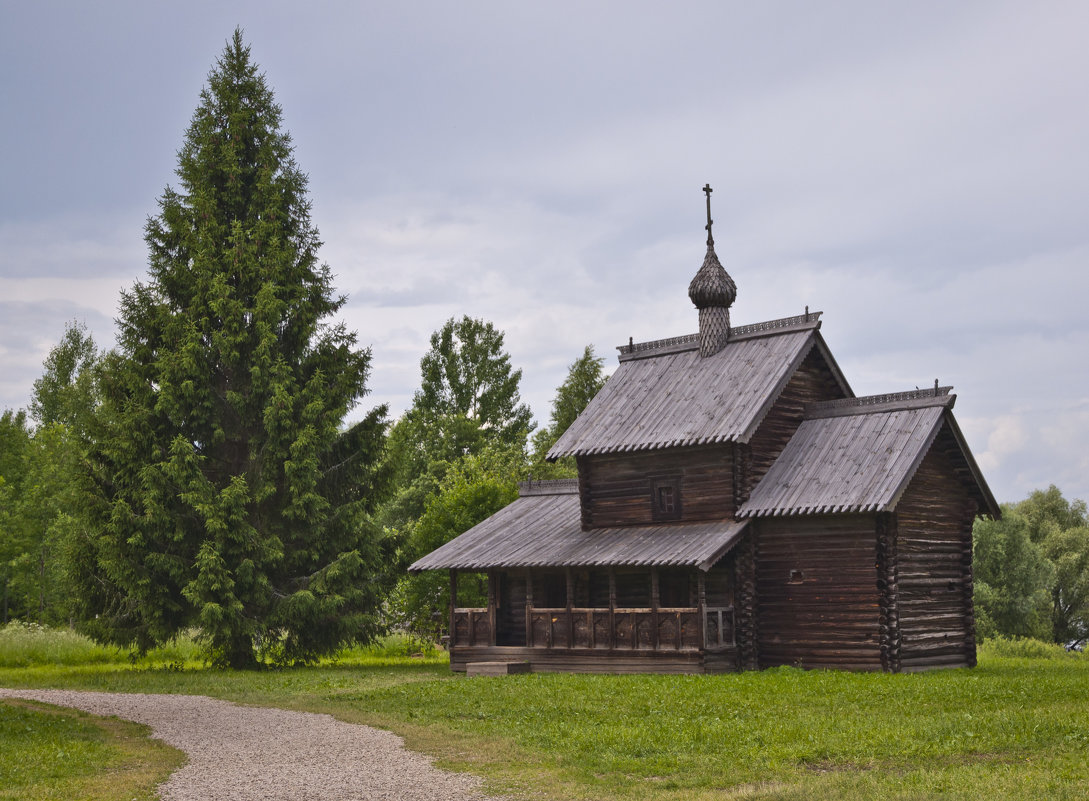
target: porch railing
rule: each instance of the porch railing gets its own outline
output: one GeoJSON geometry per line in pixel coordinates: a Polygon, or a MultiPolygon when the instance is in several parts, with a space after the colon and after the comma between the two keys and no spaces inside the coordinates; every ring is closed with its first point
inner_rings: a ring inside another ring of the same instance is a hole
{"type": "Polygon", "coordinates": [[[456,608],[453,614],[451,637],[451,643],[456,646],[486,646],[491,644],[491,617],[487,608],[456,608]]]}
{"type": "MultiPolygon", "coordinates": [[[[647,651],[676,651],[697,650],[701,649],[700,612],[698,607],[648,609],[644,608],[531,608],[527,612],[526,646],[545,648],[578,648],[647,651]]],[[[458,608],[454,610],[452,640],[455,646],[486,646],[492,644],[491,617],[487,608],[458,608]]],[[[729,607],[708,607],[704,609],[703,648],[711,650],[734,646],[734,608],[729,607]]]]}

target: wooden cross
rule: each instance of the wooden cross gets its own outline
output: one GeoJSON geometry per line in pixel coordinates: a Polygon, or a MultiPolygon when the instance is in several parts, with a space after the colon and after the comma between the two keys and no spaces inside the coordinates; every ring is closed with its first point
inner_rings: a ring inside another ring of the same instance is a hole
{"type": "Polygon", "coordinates": [[[712,228],[713,221],[711,217],[710,203],[711,193],[713,191],[708,182],[703,189],[706,195],[707,213],[707,222],[706,229],[708,233],[707,245],[712,247],[713,243],[712,228]]]}

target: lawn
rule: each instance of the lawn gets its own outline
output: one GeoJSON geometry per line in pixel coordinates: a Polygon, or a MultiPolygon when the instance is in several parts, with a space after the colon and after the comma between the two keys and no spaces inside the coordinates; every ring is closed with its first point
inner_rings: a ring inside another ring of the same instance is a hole
{"type": "Polygon", "coordinates": [[[184,754],[156,740],[149,740],[147,727],[125,721],[96,718],[81,712],[17,700],[0,701],[0,801],[19,799],[37,799],[113,801],[117,799],[156,799],[156,787],[185,761],[184,754]]]}
{"type": "Polygon", "coordinates": [[[1020,799],[1028,797],[1089,798],[1089,658],[1036,644],[994,643],[982,649],[977,669],[891,675],[781,669],[723,676],[609,676],[536,674],[472,679],[451,675],[440,657],[411,658],[379,649],[348,651],[339,661],[315,667],[236,673],[204,668],[180,651],[166,661],[15,665],[0,636],[0,686],[78,688],[117,691],[200,693],[248,703],[331,713],[340,719],[382,726],[404,735],[410,747],[437,755],[441,765],[486,776],[489,790],[545,799],[835,799],[882,798],[1020,799]]]}

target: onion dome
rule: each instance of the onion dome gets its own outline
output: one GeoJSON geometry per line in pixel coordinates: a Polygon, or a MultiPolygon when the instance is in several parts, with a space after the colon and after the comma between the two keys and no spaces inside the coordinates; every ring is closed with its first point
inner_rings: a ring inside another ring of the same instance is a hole
{"type": "Polygon", "coordinates": [[[709,242],[707,253],[701,267],[689,285],[688,294],[696,308],[701,309],[718,306],[728,308],[736,300],[737,291],[736,284],[721,264],[714,250],[713,242],[709,242]]]}
{"type": "Polygon", "coordinates": [[[737,291],[735,283],[722,266],[715,252],[712,231],[713,222],[710,211],[710,195],[712,190],[708,183],[703,190],[707,196],[707,253],[701,267],[689,285],[688,295],[699,311],[699,337],[701,357],[713,356],[726,346],[730,333],[729,308],[736,298],[737,291]]]}

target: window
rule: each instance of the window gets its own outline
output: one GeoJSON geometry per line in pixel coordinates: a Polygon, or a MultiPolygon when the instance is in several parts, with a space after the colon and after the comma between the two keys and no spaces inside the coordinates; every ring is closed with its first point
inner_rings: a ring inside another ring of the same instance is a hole
{"type": "Polygon", "coordinates": [[[675,510],[675,487],[667,485],[658,486],[658,496],[657,500],[659,509],[663,514],[672,514],[675,510]]]}
{"type": "Polygon", "coordinates": [[[651,479],[651,488],[652,519],[658,521],[679,520],[681,516],[681,482],[679,476],[671,476],[651,479]]]}

